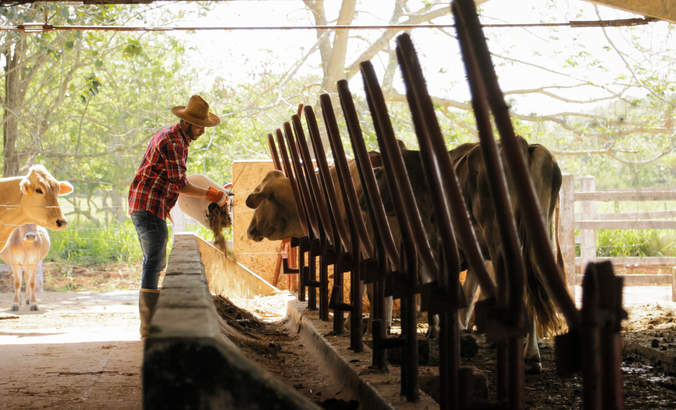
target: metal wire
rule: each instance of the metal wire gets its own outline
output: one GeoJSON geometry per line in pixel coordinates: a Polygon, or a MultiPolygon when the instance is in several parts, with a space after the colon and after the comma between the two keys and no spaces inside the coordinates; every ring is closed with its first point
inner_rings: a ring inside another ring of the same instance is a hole
{"type": "MultiPolygon", "coordinates": [[[[53,25],[45,23],[36,22],[21,24],[14,26],[0,26],[0,31],[15,31],[29,33],[39,33],[49,31],[132,31],[155,32],[188,31],[253,31],[257,30],[270,31],[305,30],[354,30],[427,29],[455,28],[455,24],[401,24],[379,25],[297,25],[263,26],[124,26],[76,25],[53,25]]],[[[569,27],[574,28],[607,27],[634,26],[647,24],[660,20],[652,17],[622,19],[578,21],[543,23],[507,23],[485,24],[481,26],[488,29],[497,28],[569,27]]]]}

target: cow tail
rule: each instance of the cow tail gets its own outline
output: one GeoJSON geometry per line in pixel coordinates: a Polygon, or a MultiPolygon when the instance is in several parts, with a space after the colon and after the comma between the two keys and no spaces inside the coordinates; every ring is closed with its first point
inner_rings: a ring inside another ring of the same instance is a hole
{"type": "Polygon", "coordinates": [[[529,314],[535,318],[537,328],[536,330],[539,337],[548,337],[560,333],[565,330],[565,319],[559,314],[553,299],[549,295],[546,289],[545,277],[538,264],[533,248],[529,246],[525,250],[525,259],[527,266],[527,305],[529,309],[529,314]]]}
{"type": "MultiPolygon", "coordinates": [[[[564,318],[560,315],[552,297],[548,293],[546,289],[545,277],[538,262],[532,246],[525,246],[524,252],[528,267],[528,304],[531,314],[535,317],[538,337],[546,337],[562,333],[567,328],[564,318]]],[[[561,171],[554,160],[553,167],[550,171],[552,175],[549,207],[542,206],[542,210],[547,212],[545,219],[545,225],[549,230],[550,240],[555,247],[556,263],[559,267],[559,271],[563,276],[564,283],[567,280],[564,268],[562,254],[558,237],[559,207],[558,196],[562,181],[561,171]]],[[[519,225],[523,238],[528,238],[523,219],[519,225]]],[[[525,243],[531,243],[527,239],[525,243]]]]}

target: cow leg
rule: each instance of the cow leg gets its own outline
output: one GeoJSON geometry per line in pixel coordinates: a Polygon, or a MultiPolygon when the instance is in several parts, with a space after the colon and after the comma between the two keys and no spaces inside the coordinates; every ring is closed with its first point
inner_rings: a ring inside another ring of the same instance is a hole
{"type": "Polygon", "coordinates": [[[21,303],[21,276],[22,272],[21,271],[21,267],[17,265],[10,265],[13,273],[14,295],[13,302],[11,308],[12,311],[18,311],[21,303]]]}
{"type": "Polygon", "coordinates": [[[383,305],[384,313],[384,318],[386,326],[386,334],[390,334],[392,322],[393,298],[393,296],[386,296],[384,299],[384,307],[383,305]]]}
{"type": "MultiPolygon", "coordinates": [[[[365,327],[366,328],[365,333],[369,332],[371,328],[371,322],[375,316],[375,302],[374,283],[369,283],[364,286],[364,291],[367,295],[369,300],[370,310],[369,319],[365,327]]],[[[386,334],[390,334],[392,322],[393,298],[392,296],[385,296],[383,306],[384,312],[383,312],[386,329],[386,334]]]]}
{"type": "Polygon", "coordinates": [[[479,285],[476,275],[472,274],[468,269],[466,279],[462,287],[462,290],[468,305],[463,308],[458,310],[458,314],[459,328],[465,330],[469,330],[469,321],[474,309],[475,301],[475,296],[478,289],[479,285]]]}
{"type": "Polygon", "coordinates": [[[542,371],[542,367],[540,354],[537,339],[535,320],[530,317],[529,329],[524,348],[525,367],[525,371],[530,374],[538,374],[542,371]]]}
{"type": "MultiPolygon", "coordinates": [[[[467,307],[458,310],[458,314],[459,328],[468,331],[470,330],[470,320],[474,311],[477,298],[477,291],[479,288],[479,282],[476,276],[468,269],[465,281],[463,284],[462,289],[465,299],[469,303],[467,307]]],[[[495,274],[491,261],[485,261],[486,270],[494,284],[495,282],[495,274]]],[[[480,293],[478,300],[482,300],[486,298],[483,293],[480,293]]]]}
{"type": "MultiPolygon", "coordinates": [[[[368,319],[364,322],[362,319],[362,331],[363,335],[371,333],[371,325],[374,313],[374,294],[373,283],[366,283],[362,288],[362,296],[367,295],[369,302],[369,314],[368,319]]],[[[346,325],[350,323],[349,316],[346,325]]]]}
{"type": "Polygon", "coordinates": [[[27,304],[30,304],[30,311],[38,311],[38,307],[36,303],[35,284],[36,279],[37,265],[29,265],[24,270],[26,286],[26,300],[27,304]]]}
{"type": "Polygon", "coordinates": [[[428,328],[426,335],[427,338],[432,339],[436,339],[439,334],[439,315],[431,312],[427,312],[428,328]]]}

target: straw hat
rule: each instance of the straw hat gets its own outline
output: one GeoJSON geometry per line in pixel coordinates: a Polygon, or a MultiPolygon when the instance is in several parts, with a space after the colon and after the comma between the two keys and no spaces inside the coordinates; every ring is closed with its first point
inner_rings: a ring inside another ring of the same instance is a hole
{"type": "Polygon", "coordinates": [[[188,122],[199,126],[210,127],[217,125],[220,123],[219,117],[209,111],[209,105],[203,98],[198,95],[192,95],[190,98],[187,106],[177,106],[172,108],[172,113],[178,117],[188,122]]]}

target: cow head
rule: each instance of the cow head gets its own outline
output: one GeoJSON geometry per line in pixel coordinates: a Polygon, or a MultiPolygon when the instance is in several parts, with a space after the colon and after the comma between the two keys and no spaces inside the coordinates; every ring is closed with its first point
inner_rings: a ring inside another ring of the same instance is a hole
{"type": "Polygon", "coordinates": [[[37,224],[53,230],[60,230],[66,228],[67,222],[58,203],[58,195],[66,195],[72,192],[73,188],[71,184],[65,181],[58,181],[41,165],[34,165],[29,170],[28,174],[22,178],[19,185],[21,193],[21,208],[26,219],[37,224]]]}
{"type": "Polygon", "coordinates": [[[256,210],[247,231],[248,238],[255,241],[260,241],[265,238],[271,240],[279,240],[294,237],[301,237],[305,235],[300,225],[298,211],[289,179],[281,171],[275,170],[269,172],[251,194],[246,198],[246,206],[256,210]]]}

